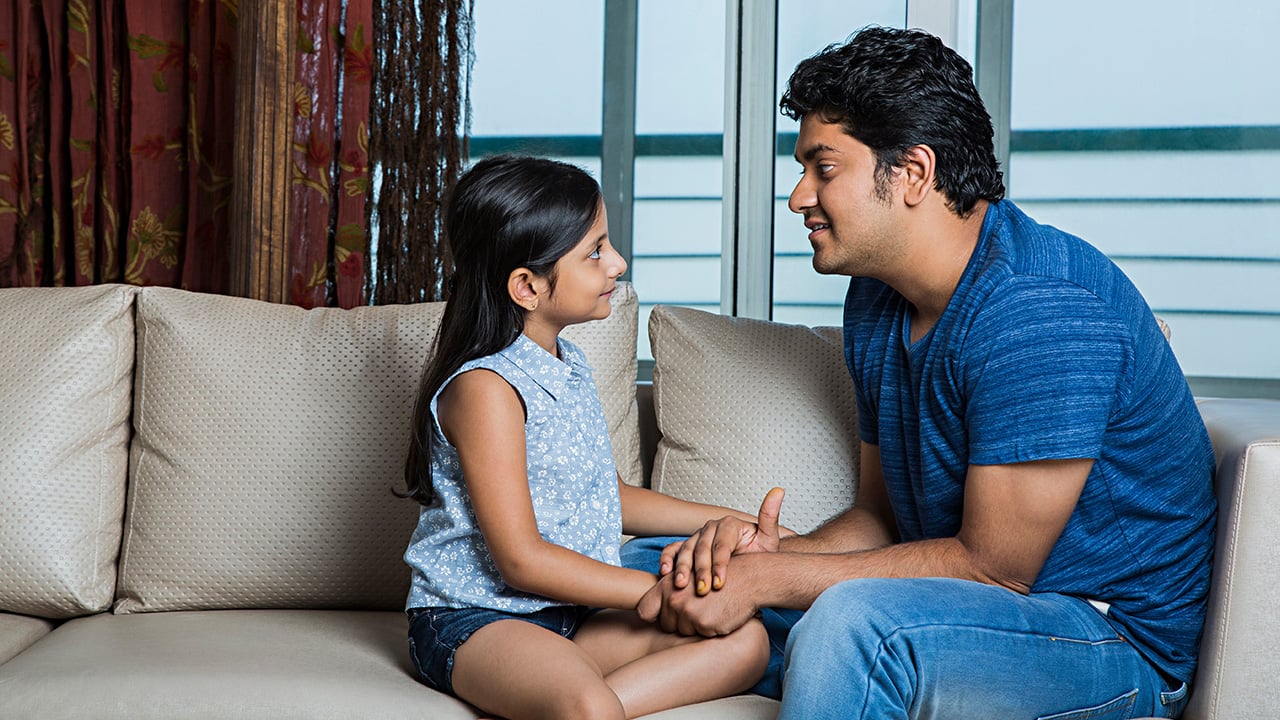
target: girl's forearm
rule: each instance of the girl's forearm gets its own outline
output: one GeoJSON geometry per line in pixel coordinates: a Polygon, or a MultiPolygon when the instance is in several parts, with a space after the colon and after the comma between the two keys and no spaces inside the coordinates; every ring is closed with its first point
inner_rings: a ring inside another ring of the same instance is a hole
{"type": "Polygon", "coordinates": [[[756,517],[730,508],[682,500],[646,489],[619,483],[622,502],[623,528],[625,533],[638,536],[689,535],[701,528],[706,522],[728,516],[736,517],[747,522],[756,522],[756,517]]]}
{"type": "Polygon", "coordinates": [[[519,557],[500,563],[500,571],[505,582],[515,589],[560,601],[601,608],[634,609],[642,596],[654,585],[657,579],[653,574],[603,563],[569,549],[540,540],[535,547],[526,548],[519,557]]]}

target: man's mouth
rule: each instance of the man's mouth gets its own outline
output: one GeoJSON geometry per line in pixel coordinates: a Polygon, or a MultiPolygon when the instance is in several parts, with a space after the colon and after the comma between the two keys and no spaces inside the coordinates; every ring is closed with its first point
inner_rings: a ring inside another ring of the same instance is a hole
{"type": "Polygon", "coordinates": [[[818,234],[823,231],[827,230],[831,227],[829,223],[813,222],[806,222],[805,225],[809,230],[809,239],[811,240],[818,234]]]}

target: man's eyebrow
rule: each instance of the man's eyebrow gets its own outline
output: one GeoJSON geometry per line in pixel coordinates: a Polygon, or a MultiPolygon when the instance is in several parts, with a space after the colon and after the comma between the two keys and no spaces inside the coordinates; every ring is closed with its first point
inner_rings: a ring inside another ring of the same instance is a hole
{"type": "Polygon", "coordinates": [[[803,156],[799,155],[794,156],[796,160],[801,163],[811,160],[818,154],[825,151],[838,152],[834,147],[824,144],[817,144],[807,149],[803,154],[803,156]]]}

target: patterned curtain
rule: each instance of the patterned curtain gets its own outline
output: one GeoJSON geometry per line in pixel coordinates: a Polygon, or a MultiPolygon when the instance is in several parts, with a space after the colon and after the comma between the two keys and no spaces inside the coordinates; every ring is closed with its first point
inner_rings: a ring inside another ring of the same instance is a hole
{"type": "Polygon", "coordinates": [[[229,80],[235,40],[235,3],[166,3],[77,0],[13,0],[0,9],[0,207],[0,285],[81,285],[108,282],[163,285],[218,292],[226,288],[225,227],[231,158],[230,129],[218,111],[231,105],[233,95],[229,80]]]}
{"type": "Polygon", "coordinates": [[[373,0],[298,0],[297,79],[294,88],[294,108],[289,257],[292,303],[306,307],[329,305],[348,307],[363,304],[368,237],[365,206],[369,190],[368,152],[369,141],[370,84],[373,61],[372,30],[373,0]]]}
{"type": "MultiPolygon", "coordinates": [[[[239,27],[240,0],[9,0],[0,5],[0,286],[79,285],[112,282],[170,286],[223,294],[230,290],[231,211],[236,169],[234,130],[237,105],[255,101],[254,87],[236,87],[236,65],[246,29],[239,27]]],[[[296,55],[291,142],[261,151],[288,165],[287,250],[288,301],[307,307],[325,305],[348,307],[366,303],[371,76],[373,65],[373,0],[281,0],[296,8],[296,55]]],[[[411,6],[412,0],[379,0],[384,3],[411,6]]]]}

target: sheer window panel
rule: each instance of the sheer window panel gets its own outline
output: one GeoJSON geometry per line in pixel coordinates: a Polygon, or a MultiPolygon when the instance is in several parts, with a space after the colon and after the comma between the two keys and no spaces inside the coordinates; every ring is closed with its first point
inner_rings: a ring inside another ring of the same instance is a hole
{"type": "Polygon", "coordinates": [[[1230,380],[1272,386],[1280,373],[1280,201],[1280,93],[1258,93],[1257,76],[1239,69],[1280,65],[1280,48],[1270,36],[1280,21],[1280,6],[1236,0],[1207,4],[1193,0],[1170,0],[1124,3],[1083,0],[1070,4],[1018,2],[1014,11],[1011,107],[1010,196],[1034,217],[1078,235],[1108,254],[1133,280],[1154,310],[1172,325],[1174,351],[1195,389],[1198,380],[1230,380]]]}
{"type": "Polygon", "coordinates": [[[633,203],[631,277],[640,301],[640,328],[637,355],[642,362],[653,359],[646,330],[649,313],[656,304],[684,305],[719,312],[722,211],[725,47],[725,3],[720,0],[639,0],[637,7],[636,106],[636,150],[633,203]]]}

